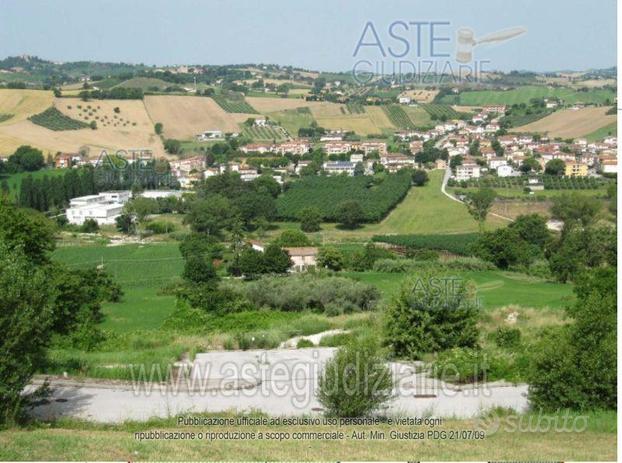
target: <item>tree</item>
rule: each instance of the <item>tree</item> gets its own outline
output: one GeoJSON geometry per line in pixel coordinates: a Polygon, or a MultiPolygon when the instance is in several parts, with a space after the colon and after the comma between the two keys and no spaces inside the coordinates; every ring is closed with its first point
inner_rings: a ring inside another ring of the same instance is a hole
{"type": "Polygon", "coordinates": [[[393,383],[391,370],[385,365],[384,359],[379,353],[378,343],[372,338],[365,338],[361,340],[355,340],[340,348],[331,360],[327,362],[319,379],[317,396],[319,401],[325,409],[325,413],[330,416],[345,417],[351,418],[365,416],[377,410],[391,398],[393,383]]]}
{"type": "Polygon", "coordinates": [[[468,194],[466,203],[468,210],[471,215],[478,223],[480,232],[482,232],[487,215],[496,197],[495,190],[484,188],[472,193],[468,194]]]}
{"type": "Polygon", "coordinates": [[[96,130],[97,129],[97,125],[96,120],[95,122],[94,120],[90,122],[89,126],[92,130],[96,130]]]}
{"type": "Polygon", "coordinates": [[[263,273],[274,273],[278,274],[285,273],[288,271],[292,264],[289,254],[277,244],[269,244],[266,248],[263,254],[263,265],[264,269],[263,273]]]}
{"type": "Polygon", "coordinates": [[[19,415],[24,398],[21,393],[29,383],[37,368],[42,364],[45,354],[44,348],[49,343],[53,313],[50,297],[51,290],[46,272],[32,263],[26,255],[18,248],[9,248],[0,236],[0,330],[2,337],[0,344],[0,424],[15,422],[19,415]]]}
{"type": "Polygon", "coordinates": [[[336,248],[331,246],[327,246],[321,248],[318,253],[317,260],[318,266],[322,268],[326,268],[335,271],[341,270],[344,266],[345,260],[343,254],[336,248]]]}
{"type": "Polygon", "coordinates": [[[251,182],[253,187],[258,193],[267,194],[275,198],[281,193],[281,187],[277,181],[270,175],[267,174],[263,174],[251,182]]]}
{"type": "Polygon", "coordinates": [[[181,150],[181,143],[179,140],[171,139],[166,139],[164,143],[164,147],[166,151],[170,154],[178,154],[181,150]]]}
{"type": "Polygon", "coordinates": [[[191,202],[188,207],[188,211],[183,222],[189,224],[192,230],[199,233],[221,237],[223,229],[227,228],[231,224],[235,213],[228,199],[220,195],[212,195],[203,199],[197,199],[191,202]]]}
{"type": "Polygon", "coordinates": [[[551,208],[551,213],[553,217],[564,222],[562,233],[563,236],[573,228],[578,225],[584,228],[591,226],[597,219],[602,206],[598,199],[575,193],[572,194],[563,194],[552,199],[553,204],[551,208]]]}
{"type": "Polygon", "coordinates": [[[459,166],[462,165],[463,161],[463,157],[460,155],[456,155],[451,158],[449,165],[451,169],[454,169],[459,166]]]}
{"type": "Polygon", "coordinates": [[[322,217],[321,211],[315,207],[309,207],[301,209],[299,217],[301,223],[300,226],[301,230],[305,232],[315,232],[320,230],[320,226],[322,217]]]}
{"type": "Polygon", "coordinates": [[[27,258],[36,263],[46,263],[50,260],[48,254],[55,249],[55,238],[56,228],[52,221],[48,219],[40,213],[35,211],[18,208],[10,204],[4,200],[0,199],[0,238],[10,250],[15,250],[20,249],[25,254],[27,258]]]}
{"type": "Polygon", "coordinates": [[[192,284],[215,284],[219,280],[215,269],[209,256],[197,254],[187,255],[185,262],[183,274],[183,279],[192,284]]]}
{"type": "Polygon", "coordinates": [[[527,266],[535,256],[537,254],[528,242],[522,239],[517,229],[508,227],[489,232],[485,232],[480,235],[474,246],[474,253],[481,258],[492,263],[499,268],[506,269],[518,265],[527,266]]]}
{"type": "Polygon", "coordinates": [[[20,172],[25,171],[30,172],[39,170],[44,167],[45,161],[43,153],[39,150],[27,145],[21,145],[8,159],[9,168],[16,172],[20,172]]]}
{"type": "Polygon", "coordinates": [[[573,409],[581,410],[598,409],[615,409],[617,401],[617,353],[616,338],[617,280],[615,267],[610,267],[592,270],[584,273],[577,280],[575,291],[578,301],[566,311],[574,323],[555,329],[544,335],[539,344],[533,351],[532,366],[528,375],[529,389],[529,400],[533,406],[544,410],[573,409]]]}
{"type": "Polygon", "coordinates": [[[386,311],[385,334],[385,342],[396,356],[412,359],[419,359],[423,354],[436,352],[457,347],[476,347],[478,338],[478,330],[477,326],[478,310],[474,297],[473,288],[462,280],[448,274],[423,272],[410,278],[403,284],[400,292],[389,304],[386,311]]]}
{"type": "Polygon", "coordinates": [[[563,176],[565,172],[565,162],[560,159],[552,159],[546,163],[545,168],[545,174],[549,175],[558,176],[563,176]]]}
{"type": "Polygon", "coordinates": [[[423,186],[429,181],[429,177],[426,171],[421,169],[417,169],[413,171],[412,176],[412,180],[414,185],[420,187],[418,186],[423,186]]]}
{"type": "Polygon", "coordinates": [[[540,251],[544,251],[546,247],[550,242],[552,238],[551,233],[548,228],[544,217],[538,214],[528,214],[519,216],[507,227],[514,230],[518,233],[519,238],[530,244],[535,245],[540,251]]]}
{"type": "Polygon", "coordinates": [[[298,230],[292,229],[290,230],[284,230],[277,239],[274,240],[274,243],[282,247],[296,247],[309,246],[311,243],[305,234],[298,230]]]}
{"type": "Polygon", "coordinates": [[[524,173],[528,173],[532,171],[537,172],[541,170],[541,166],[537,159],[533,157],[528,157],[530,158],[525,159],[521,165],[520,164],[519,170],[524,173]]]}
{"type": "Polygon", "coordinates": [[[353,229],[357,227],[364,219],[364,213],[362,208],[357,201],[346,201],[339,204],[336,210],[336,219],[344,228],[353,229]]]}
{"type": "Polygon", "coordinates": [[[161,135],[163,132],[163,125],[161,122],[157,122],[154,126],[154,130],[157,135],[161,135]]]}

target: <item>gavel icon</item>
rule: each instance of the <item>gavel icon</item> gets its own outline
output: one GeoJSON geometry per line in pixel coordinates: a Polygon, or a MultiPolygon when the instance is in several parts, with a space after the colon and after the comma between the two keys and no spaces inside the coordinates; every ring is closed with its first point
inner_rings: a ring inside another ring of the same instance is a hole
{"type": "Polygon", "coordinates": [[[490,43],[499,43],[514,38],[524,33],[528,30],[523,27],[515,27],[513,28],[507,29],[492,33],[479,39],[475,39],[473,30],[469,28],[461,28],[457,30],[456,35],[457,40],[456,51],[456,61],[460,63],[467,63],[471,61],[473,57],[473,48],[481,44],[490,43]]]}

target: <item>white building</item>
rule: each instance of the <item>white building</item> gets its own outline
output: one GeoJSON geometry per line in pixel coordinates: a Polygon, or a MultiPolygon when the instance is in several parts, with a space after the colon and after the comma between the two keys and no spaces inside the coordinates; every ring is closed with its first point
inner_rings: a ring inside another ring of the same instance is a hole
{"type": "Polygon", "coordinates": [[[353,176],[356,165],[355,163],[347,161],[330,161],[323,164],[323,169],[330,175],[338,175],[344,173],[348,174],[349,176],[353,176]]]}
{"type": "Polygon", "coordinates": [[[178,190],[146,190],[139,194],[139,196],[152,199],[165,198],[172,197],[181,198],[182,192],[178,190]]]}
{"type": "Polygon", "coordinates": [[[498,167],[497,168],[497,173],[498,177],[509,177],[516,176],[517,174],[514,170],[512,166],[505,164],[507,165],[502,165],[498,167]]]}
{"type": "Polygon", "coordinates": [[[460,181],[464,180],[468,180],[472,178],[480,178],[480,166],[475,163],[466,163],[456,167],[456,180],[460,181]]]}
{"type": "Polygon", "coordinates": [[[122,213],[124,205],[129,199],[130,195],[130,191],[112,191],[108,192],[103,192],[97,195],[92,195],[74,198],[70,202],[70,206],[66,211],[66,216],[69,223],[77,225],[82,225],[86,219],[90,219],[95,220],[99,225],[110,224],[114,224],[117,217],[122,213]]]}

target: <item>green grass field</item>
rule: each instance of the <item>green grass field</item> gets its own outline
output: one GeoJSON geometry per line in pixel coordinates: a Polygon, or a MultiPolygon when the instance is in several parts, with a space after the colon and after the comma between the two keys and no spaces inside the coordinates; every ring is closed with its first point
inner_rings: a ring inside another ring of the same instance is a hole
{"type": "Polygon", "coordinates": [[[567,104],[571,104],[579,102],[586,103],[595,103],[604,104],[608,99],[611,103],[616,96],[614,91],[606,89],[593,89],[586,92],[579,92],[573,89],[562,87],[558,87],[552,88],[544,86],[524,86],[505,91],[497,90],[468,91],[455,95],[446,95],[441,100],[442,103],[470,106],[477,106],[489,104],[504,104],[508,105],[524,103],[528,104],[532,98],[547,98],[556,97],[562,99],[567,104]]]}
{"type": "Polygon", "coordinates": [[[140,329],[146,330],[158,329],[164,320],[174,309],[176,299],[172,296],[163,296],[158,294],[160,288],[173,280],[181,274],[183,267],[183,260],[179,251],[178,242],[146,245],[62,247],[54,251],[53,258],[73,268],[82,268],[103,264],[105,269],[122,287],[125,293],[122,303],[104,304],[103,310],[105,317],[102,327],[119,333],[140,329]]]}
{"type": "MultiPolygon", "coordinates": [[[[561,309],[573,300],[572,285],[548,282],[521,274],[496,270],[491,271],[467,272],[456,272],[456,276],[464,279],[473,281],[476,285],[477,296],[482,309],[489,310],[513,304],[525,307],[561,309]]],[[[374,285],[380,290],[385,300],[389,300],[394,295],[398,293],[403,282],[407,278],[406,274],[396,273],[368,272],[351,272],[345,274],[350,277],[362,282],[374,285]]]]}
{"type": "MultiPolygon", "coordinates": [[[[446,197],[441,191],[443,171],[439,170],[429,172],[430,180],[424,187],[413,187],[403,201],[382,222],[368,227],[378,234],[387,234],[391,233],[406,234],[412,233],[419,234],[443,234],[472,232],[478,230],[477,222],[469,215],[465,206],[446,197]]],[[[486,224],[486,228],[495,228],[505,223],[500,219],[490,215],[486,224]]]]}
{"type": "Polygon", "coordinates": [[[267,115],[270,119],[275,121],[284,128],[285,128],[292,137],[296,137],[300,128],[309,128],[315,120],[309,108],[305,107],[291,109],[268,113],[267,115]]]}
{"type": "MultiPolygon", "coordinates": [[[[342,426],[340,430],[346,434],[345,440],[296,440],[291,438],[280,441],[263,439],[247,440],[153,440],[139,441],[134,438],[134,432],[153,430],[205,432],[242,431],[268,432],[335,431],[333,426],[294,426],[178,427],[174,417],[164,420],[152,420],[147,423],[130,422],[118,425],[100,425],[71,420],[64,420],[56,424],[0,431],[0,459],[8,461],[16,460],[47,461],[66,460],[183,461],[224,461],[243,455],[246,461],[304,461],[323,460],[340,461],[347,460],[376,461],[380,456],[383,460],[474,461],[508,460],[531,461],[612,461],[616,460],[617,436],[616,412],[593,412],[582,414],[579,423],[587,423],[582,432],[561,432],[553,426],[543,427],[538,431],[525,431],[537,427],[531,423],[564,423],[564,413],[559,411],[559,416],[538,414],[511,416],[514,423],[522,423],[518,428],[509,426],[509,416],[502,416],[498,432],[490,432],[486,426],[486,438],[479,440],[432,439],[389,439],[390,430],[409,431],[415,430],[430,431],[428,427],[416,428],[383,424],[375,426],[342,426]],[[352,440],[352,431],[363,431],[367,437],[372,430],[385,432],[387,440],[352,440]]],[[[444,431],[473,430],[480,429],[481,424],[477,419],[465,420],[448,419],[435,429],[444,431]]],[[[579,415],[575,413],[567,416],[568,422],[572,424],[579,415]]]]}
{"type": "Polygon", "coordinates": [[[603,139],[609,136],[617,136],[617,121],[600,128],[593,132],[589,134],[585,137],[588,142],[598,141],[603,139]]]}

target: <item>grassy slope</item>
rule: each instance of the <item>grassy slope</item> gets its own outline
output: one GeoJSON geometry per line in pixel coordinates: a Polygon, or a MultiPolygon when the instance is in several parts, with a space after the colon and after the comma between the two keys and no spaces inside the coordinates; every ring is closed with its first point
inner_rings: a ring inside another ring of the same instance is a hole
{"type": "MultiPolygon", "coordinates": [[[[471,272],[455,272],[461,278],[475,282],[477,294],[482,309],[488,310],[512,304],[520,305],[525,307],[542,308],[547,307],[557,309],[565,307],[573,298],[571,285],[547,282],[516,273],[495,270],[491,271],[471,272]]],[[[345,274],[355,279],[376,286],[382,293],[386,300],[398,292],[407,275],[399,273],[366,272],[362,273],[351,272],[345,274]]]]}
{"type": "MultiPolygon", "coordinates": [[[[475,91],[465,92],[459,95],[459,105],[474,106],[488,104],[505,104],[509,105],[523,103],[529,103],[530,98],[538,98],[557,97],[563,99],[566,103],[571,104],[576,102],[591,103],[604,103],[606,99],[613,101],[615,95],[612,91],[601,89],[597,89],[586,92],[578,92],[575,90],[563,87],[555,88],[549,88],[545,86],[524,86],[509,91],[491,90],[475,91]]],[[[452,94],[442,98],[443,103],[455,104],[455,98],[452,94]]]]}
{"type": "MultiPolygon", "coordinates": [[[[558,432],[553,423],[563,423],[563,414],[555,420],[544,416],[524,416],[513,425],[521,428],[549,427],[548,431],[518,432],[503,420],[498,432],[489,432],[484,440],[425,439],[421,440],[394,440],[389,437],[390,430],[427,432],[431,428],[381,425],[377,426],[344,426],[339,429],[347,435],[343,441],[317,440],[221,440],[213,441],[189,440],[165,441],[159,440],[139,441],[134,438],[134,432],[149,430],[186,431],[193,432],[256,431],[302,432],[317,431],[330,432],[336,429],[330,426],[210,427],[176,427],[172,418],[166,422],[158,420],[148,424],[131,424],[116,426],[93,425],[71,422],[50,429],[42,428],[18,430],[12,429],[0,432],[0,460],[104,460],[160,460],[231,460],[243,455],[246,461],[311,460],[350,460],[373,461],[380,457],[384,460],[443,460],[462,461],[505,460],[575,460],[579,461],[616,460],[616,412],[586,414],[587,428],[582,432],[558,432]],[[351,438],[353,431],[364,431],[367,436],[371,430],[386,432],[386,440],[355,440],[351,438]]],[[[479,425],[478,420],[446,420],[434,430],[477,430],[479,425]]],[[[571,416],[568,422],[581,426],[585,419],[571,416]]]]}
{"type": "Polygon", "coordinates": [[[609,136],[617,136],[617,122],[613,122],[600,128],[589,134],[585,138],[589,141],[587,142],[597,141],[601,140],[609,136]]]}
{"type": "Polygon", "coordinates": [[[125,295],[121,303],[104,305],[105,320],[102,327],[117,332],[126,332],[138,329],[158,329],[164,320],[173,311],[175,299],[173,296],[158,295],[159,288],[180,275],[183,267],[183,261],[179,252],[178,243],[165,243],[145,246],[133,245],[111,247],[97,246],[75,247],[65,247],[57,249],[54,254],[54,258],[74,268],[93,266],[103,262],[105,268],[124,289],[125,295]]]}
{"type": "MultiPolygon", "coordinates": [[[[446,197],[440,190],[444,171],[439,170],[430,172],[430,181],[425,187],[412,188],[402,203],[390,213],[388,217],[378,224],[370,227],[378,234],[399,233],[399,234],[414,233],[424,234],[428,233],[437,234],[457,233],[477,231],[478,225],[469,214],[465,206],[446,197]]],[[[491,216],[487,221],[487,228],[495,228],[503,224],[501,220],[491,216]]]]}

